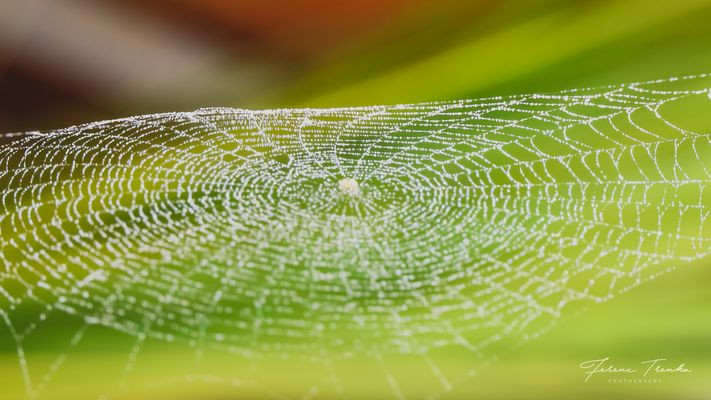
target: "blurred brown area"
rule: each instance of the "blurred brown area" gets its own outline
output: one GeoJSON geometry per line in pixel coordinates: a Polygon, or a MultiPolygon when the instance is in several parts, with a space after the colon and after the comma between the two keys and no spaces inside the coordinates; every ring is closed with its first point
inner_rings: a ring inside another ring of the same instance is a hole
{"type": "Polygon", "coordinates": [[[348,1],[314,0],[287,1],[283,0],[241,1],[217,0],[159,0],[148,3],[137,0],[130,0],[134,6],[142,7],[157,16],[184,24],[214,38],[221,39],[228,44],[238,42],[253,51],[287,61],[299,62],[327,51],[350,39],[386,24],[392,19],[413,8],[422,6],[423,0],[370,0],[348,1]]]}
{"type": "MultiPolygon", "coordinates": [[[[187,110],[209,106],[263,106],[255,98],[265,99],[284,85],[328,63],[368,54],[368,48],[414,40],[433,40],[468,25],[480,9],[488,7],[492,1],[457,2],[448,0],[449,6],[421,0],[363,0],[346,2],[323,0],[153,0],[4,0],[0,5],[0,133],[52,129],[89,121],[156,112],[187,110]]],[[[269,107],[282,105],[277,100],[269,107]]],[[[424,47],[419,46],[412,51],[422,51],[424,47]]]]}

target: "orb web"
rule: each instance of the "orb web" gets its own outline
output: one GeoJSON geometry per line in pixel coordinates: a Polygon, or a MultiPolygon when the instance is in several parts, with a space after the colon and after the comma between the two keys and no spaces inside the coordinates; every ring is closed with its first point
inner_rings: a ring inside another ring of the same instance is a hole
{"type": "MultiPolygon", "coordinates": [[[[456,348],[471,358],[473,366],[496,355],[496,342],[529,340],[553,325],[570,305],[602,302],[668,270],[710,254],[711,81],[706,74],[687,77],[563,92],[443,102],[353,108],[254,110],[215,108],[97,122],[49,132],[6,136],[0,151],[0,315],[17,354],[28,397],[41,397],[90,329],[99,326],[121,333],[133,343],[124,363],[128,375],[147,341],[171,343],[191,350],[197,366],[206,351],[219,351],[250,362],[270,357],[304,357],[324,364],[324,381],[304,388],[307,397],[316,397],[325,385],[348,397],[332,362],[358,355],[374,359],[395,397],[408,398],[407,385],[386,363],[389,355],[411,355],[423,361],[440,386],[434,397],[447,393],[459,379],[437,358],[438,350],[456,348]],[[79,320],[50,368],[34,374],[25,349],[59,317],[79,320]]],[[[194,373],[191,378],[251,384],[244,377],[194,373]]]]}

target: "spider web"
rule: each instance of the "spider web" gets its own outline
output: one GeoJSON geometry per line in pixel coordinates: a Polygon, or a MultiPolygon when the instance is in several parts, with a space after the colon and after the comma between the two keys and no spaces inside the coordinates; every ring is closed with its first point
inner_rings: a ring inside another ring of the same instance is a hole
{"type": "Polygon", "coordinates": [[[472,373],[471,366],[494,358],[502,343],[524,342],[547,330],[572,305],[605,301],[674,267],[708,256],[711,246],[711,135],[711,81],[708,74],[566,92],[419,104],[327,109],[285,109],[258,111],[223,108],[142,116],[88,124],[50,132],[7,135],[0,151],[0,316],[8,333],[2,345],[15,351],[28,397],[41,397],[90,330],[102,327],[129,338],[132,345],[123,363],[128,375],[148,342],[169,343],[195,353],[194,379],[252,387],[265,396],[283,396],[255,378],[200,371],[206,352],[220,352],[256,366],[261,359],[304,359],[325,366],[298,396],[317,397],[323,388],[346,398],[351,394],[333,364],[359,355],[372,359],[395,397],[413,397],[408,383],[388,362],[388,357],[409,356],[421,361],[440,386],[429,395],[441,396],[472,373]],[[30,349],[49,336],[60,342],[49,367],[34,373],[30,349]],[[448,368],[446,355],[454,351],[473,361],[460,371],[448,368]],[[342,180],[348,179],[352,191],[342,191],[342,180]],[[56,328],[68,325],[66,341],[56,328]]]}

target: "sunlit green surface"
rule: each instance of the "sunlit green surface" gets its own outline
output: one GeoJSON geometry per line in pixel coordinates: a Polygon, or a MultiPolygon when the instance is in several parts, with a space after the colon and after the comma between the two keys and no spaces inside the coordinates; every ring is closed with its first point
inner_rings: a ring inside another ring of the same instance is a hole
{"type": "Polygon", "coordinates": [[[711,30],[706,22],[711,16],[711,2],[704,0],[686,0],[671,2],[660,0],[630,0],[626,1],[507,1],[487,12],[481,20],[472,21],[468,29],[449,40],[430,42],[424,37],[414,36],[415,46],[400,46],[397,42],[342,57],[301,81],[254,104],[271,108],[274,103],[290,105],[324,106],[385,104],[478,97],[493,95],[546,92],[629,81],[637,81],[704,72],[711,69],[711,30]]]}
{"type": "MultiPolygon", "coordinates": [[[[541,338],[503,354],[501,359],[460,384],[446,398],[518,399],[535,398],[565,399],[574,398],[630,398],[634,399],[705,398],[711,391],[708,377],[711,372],[709,334],[711,327],[711,295],[708,289],[709,263],[705,261],[674,272],[576,316],[572,316],[541,338]],[[662,383],[634,384],[615,384],[607,382],[607,376],[596,376],[585,384],[583,371],[577,367],[580,362],[608,356],[621,365],[635,365],[641,361],[664,357],[673,362],[683,362],[694,371],[690,374],[661,377],[662,383]]],[[[246,387],[227,378],[223,381],[190,381],[176,377],[194,373],[195,353],[179,348],[155,344],[142,351],[140,361],[116,394],[117,399],[262,398],[270,397],[260,389],[246,387]]],[[[125,337],[100,328],[93,332],[49,388],[52,398],[71,399],[96,396],[126,373],[123,369],[131,344],[125,337]]],[[[304,381],[309,379],[308,363],[288,361],[262,364],[261,377],[273,390],[302,395],[304,381]]],[[[353,397],[392,396],[379,371],[372,371],[372,364],[355,360],[344,366],[342,377],[349,385],[349,392],[353,397]]],[[[0,362],[3,373],[0,379],[4,394],[12,398],[25,394],[14,353],[6,351],[0,362]]],[[[236,364],[230,356],[211,354],[202,361],[204,371],[215,372],[226,376],[242,374],[251,375],[248,366],[236,364]]],[[[428,392],[439,387],[430,374],[404,364],[392,363],[413,381],[412,391],[423,388],[428,392]]],[[[37,369],[48,368],[55,359],[50,342],[45,350],[33,352],[29,359],[37,369]]],[[[452,356],[451,363],[467,364],[466,358],[452,356]]]]}

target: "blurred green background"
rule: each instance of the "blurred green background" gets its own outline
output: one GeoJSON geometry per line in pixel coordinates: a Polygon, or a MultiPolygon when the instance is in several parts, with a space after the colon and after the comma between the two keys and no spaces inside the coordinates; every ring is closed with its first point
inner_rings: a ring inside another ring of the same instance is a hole
{"type": "Polygon", "coordinates": [[[59,128],[87,121],[163,111],[189,110],[209,106],[230,106],[246,108],[269,108],[295,106],[340,106],[427,101],[567,89],[711,71],[711,2],[706,0],[578,0],[489,0],[469,1],[381,0],[339,1],[317,0],[202,0],[4,0],[0,6],[0,132],[59,128]]]}
{"type": "MultiPolygon", "coordinates": [[[[0,132],[59,128],[87,121],[154,112],[186,110],[210,106],[261,108],[316,106],[325,107],[442,100],[558,90],[707,72],[711,71],[711,0],[568,1],[558,0],[479,1],[369,0],[344,2],[320,0],[293,1],[161,0],[157,1],[5,0],[0,5],[0,132]]],[[[456,385],[449,397],[513,399],[625,398],[642,399],[711,399],[711,266],[708,259],[670,273],[591,310],[570,316],[544,337],[502,354],[500,360],[478,371],[478,375],[456,385]],[[683,362],[694,372],[666,377],[660,383],[616,384],[597,376],[586,383],[579,362],[608,356],[619,365],[634,365],[647,359],[668,358],[672,364],[683,362]]],[[[169,377],[180,375],[194,355],[158,345],[141,353],[144,367],[115,394],[115,398],[231,398],[237,394],[229,382],[172,382],[169,377]]],[[[129,346],[107,333],[74,354],[53,382],[56,398],[91,398],[122,374],[129,346]]],[[[24,393],[14,348],[4,333],[0,362],[0,389],[12,399],[24,393]]],[[[372,371],[356,362],[344,367],[354,397],[391,397],[386,381],[369,381],[372,371]]],[[[298,396],[304,370],[297,362],[285,365],[276,362],[266,369],[281,378],[282,391],[298,396]]],[[[51,351],[31,354],[33,366],[41,376],[57,358],[51,351]]],[[[211,364],[217,369],[238,368],[216,355],[211,364]]],[[[240,391],[246,399],[265,395],[261,392],[240,391]]],[[[406,360],[399,370],[408,371],[406,360]]]]}

